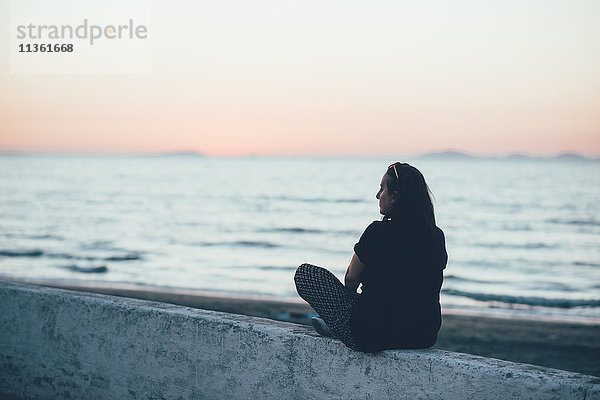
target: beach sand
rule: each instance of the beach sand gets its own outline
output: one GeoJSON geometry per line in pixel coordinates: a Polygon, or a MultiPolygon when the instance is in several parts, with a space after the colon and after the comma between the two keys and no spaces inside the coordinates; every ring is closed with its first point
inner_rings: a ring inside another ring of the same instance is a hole
{"type": "MultiPolygon", "coordinates": [[[[581,373],[600,377],[600,325],[569,323],[539,320],[467,315],[458,313],[445,313],[443,317],[443,324],[435,348],[531,364],[581,373]]],[[[107,294],[169,303],[203,309],[275,319],[310,325],[309,315],[315,313],[311,307],[300,299],[296,300],[262,296],[241,296],[197,291],[127,285],[71,282],[24,282],[67,289],[107,294]]]]}

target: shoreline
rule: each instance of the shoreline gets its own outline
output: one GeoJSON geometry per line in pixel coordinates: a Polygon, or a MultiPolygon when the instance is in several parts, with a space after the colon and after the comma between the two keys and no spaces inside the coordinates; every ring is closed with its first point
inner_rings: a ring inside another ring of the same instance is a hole
{"type": "MultiPolygon", "coordinates": [[[[444,309],[443,322],[435,348],[566,370],[600,377],[600,325],[594,323],[576,322],[571,321],[565,322],[535,318],[517,317],[506,315],[495,316],[465,313],[459,310],[444,309]]],[[[281,298],[275,296],[249,295],[113,283],[107,283],[72,281],[55,281],[7,279],[2,276],[1,280],[70,290],[90,292],[162,302],[197,308],[266,318],[302,324],[310,324],[310,317],[315,311],[301,299],[281,298]]]]}
{"type": "MultiPolygon", "coordinates": [[[[226,302],[234,301],[264,303],[274,305],[281,304],[294,309],[298,308],[303,311],[309,309],[311,314],[315,312],[297,295],[292,297],[272,295],[208,290],[144,284],[139,284],[105,281],[93,281],[73,279],[36,279],[18,278],[0,275],[0,281],[12,282],[44,286],[80,291],[84,291],[165,302],[197,308],[202,308],[202,304],[210,304],[214,301],[222,300],[226,302]],[[159,297],[163,300],[155,300],[159,297]]],[[[442,304],[442,315],[517,320],[566,324],[577,324],[593,326],[600,326],[600,318],[594,317],[554,314],[535,314],[524,311],[500,308],[481,308],[455,307],[442,304]]]]}

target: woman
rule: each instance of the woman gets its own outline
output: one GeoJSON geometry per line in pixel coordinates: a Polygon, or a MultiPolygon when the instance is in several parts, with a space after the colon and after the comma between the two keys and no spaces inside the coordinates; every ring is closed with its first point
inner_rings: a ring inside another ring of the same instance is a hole
{"type": "Polygon", "coordinates": [[[435,217],[429,189],[421,172],[409,164],[397,162],[389,166],[382,178],[379,191],[376,196],[383,219],[370,224],[354,247],[354,253],[346,273],[344,286],[330,271],[307,263],[299,266],[294,277],[298,294],[311,305],[322,319],[313,318],[313,324],[319,333],[339,337],[349,348],[367,352],[403,348],[426,348],[435,344],[441,323],[439,295],[447,259],[444,234],[435,224],[435,217]],[[362,288],[360,295],[357,290],[361,284],[362,288]]]}

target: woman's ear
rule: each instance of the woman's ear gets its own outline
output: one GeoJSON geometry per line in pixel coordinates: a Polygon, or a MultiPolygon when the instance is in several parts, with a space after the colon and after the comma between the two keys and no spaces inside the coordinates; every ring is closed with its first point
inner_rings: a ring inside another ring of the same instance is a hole
{"type": "Polygon", "coordinates": [[[398,196],[398,192],[397,191],[393,191],[391,194],[391,202],[393,203],[397,200],[398,196]]]}

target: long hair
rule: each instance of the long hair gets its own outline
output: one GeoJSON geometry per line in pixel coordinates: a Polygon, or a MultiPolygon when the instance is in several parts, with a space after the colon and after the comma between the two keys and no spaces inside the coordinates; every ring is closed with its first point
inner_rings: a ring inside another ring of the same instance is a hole
{"type": "Polygon", "coordinates": [[[411,233],[417,237],[423,237],[427,236],[432,232],[436,225],[433,203],[431,198],[432,194],[421,172],[416,168],[406,163],[395,163],[390,166],[386,173],[391,179],[387,179],[389,192],[395,191],[397,194],[396,200],[391,211],[390,216],[401,221],[411,233]]]}

